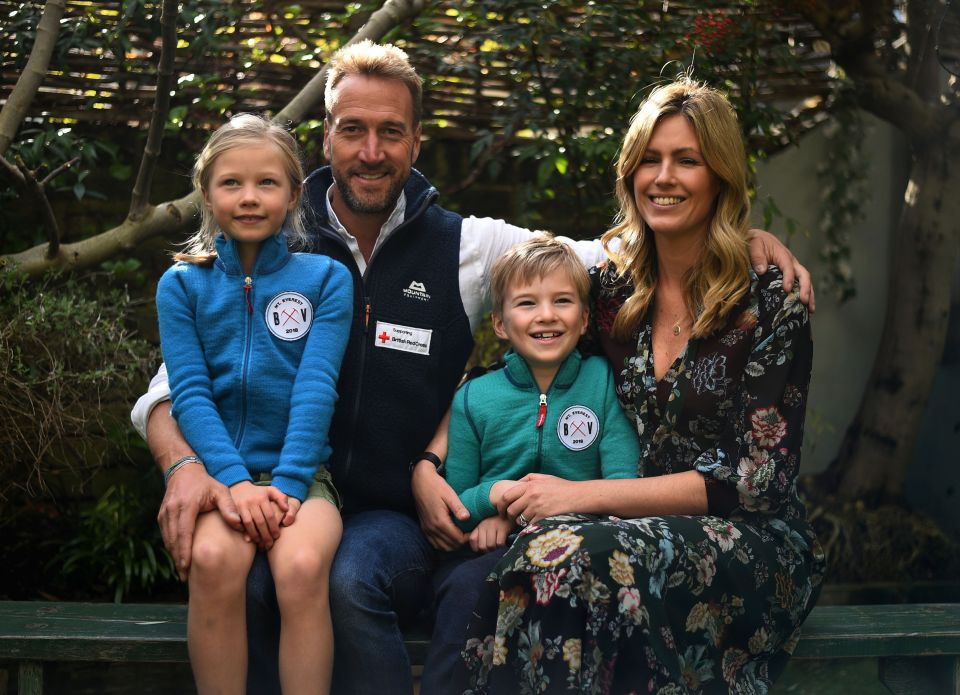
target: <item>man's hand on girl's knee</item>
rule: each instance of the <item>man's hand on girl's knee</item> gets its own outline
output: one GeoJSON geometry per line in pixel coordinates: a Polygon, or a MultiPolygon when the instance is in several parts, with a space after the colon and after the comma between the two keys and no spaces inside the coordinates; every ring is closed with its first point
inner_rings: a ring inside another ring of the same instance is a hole
{"type": "Polygon", "coordinates": [[[191,551],[198,514],[217,510],[232,528],[238,531],[243,530],[239,514],[228,489],[208,474],[202,465],[190,464],[183,467],[170,477],[158,515],[158,519],[164,544],[174,561],[181,580],[186,582],[191,562],[191,551]]]}

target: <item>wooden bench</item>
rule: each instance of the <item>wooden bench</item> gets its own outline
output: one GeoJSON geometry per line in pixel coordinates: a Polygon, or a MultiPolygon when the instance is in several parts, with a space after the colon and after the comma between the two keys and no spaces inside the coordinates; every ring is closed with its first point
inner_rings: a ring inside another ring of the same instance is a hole
{"type": "MultiPolygon", "coordinates": [[[[101,604],[0,601],[0,659],[17,663],[19,695],[38,695],[43,692],[43,663],[73,661],[128,662],[186,662],[186,606],[174,604],[101,604]]],[[[881,679],[893,693],[936,695],[960,695],[960,604],[900,604],[894,605],[818,606],[806,621],[794,659],[879,658],[881,679]]],[[[413,664],[422,665],[428,645],[427,634],[409,634],[406,644],[413,664]]]]}

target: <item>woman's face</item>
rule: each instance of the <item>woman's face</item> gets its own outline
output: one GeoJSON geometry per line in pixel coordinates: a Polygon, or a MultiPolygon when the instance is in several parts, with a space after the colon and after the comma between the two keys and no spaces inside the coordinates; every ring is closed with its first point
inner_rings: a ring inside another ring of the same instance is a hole
{"type": "Polygon", "coordinates": [[[659,238],[678,238],[706,235],[720,188],[719,179],[705,163],[696,133],[686,117],[681,114],[673,114],[663,119],[655,126],[651,138],[633,178],[634,195],[641,217],[659,238]]]}

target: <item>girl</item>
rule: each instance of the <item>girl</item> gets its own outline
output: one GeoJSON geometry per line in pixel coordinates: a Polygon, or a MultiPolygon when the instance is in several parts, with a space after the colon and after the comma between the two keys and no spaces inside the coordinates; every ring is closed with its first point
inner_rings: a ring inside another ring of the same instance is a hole
{"type": "Polygon", "coordinates": [[[342,533],[337,494],[324,463],[329,456],[328,430],[336,399],[336,384],[352,314],[352,285],[347,269],[327,257],[288,252],[287,245],[306,245],[301,202],[302,169],[295,140],[285,129],[257,116],[242,113],[214,132],[195,163],[192,182],[203,198],[201,227],[158,284],[157,303],[163,354],[170,376],[173,415],[197,456],[183,458],[166,471],[165,482],[183,465],[201,464],[232,492],[245,530],[236,533],[217,512],[202,514],[197,523],[189,582],[188,645],[198,692],[243,693],[246,679],[245,582],[258,545],[267,551],[281,613],[280,674],[284,693],[328,691],[332,667],[333,639],[327,595],[327,574],[342,533]]]}

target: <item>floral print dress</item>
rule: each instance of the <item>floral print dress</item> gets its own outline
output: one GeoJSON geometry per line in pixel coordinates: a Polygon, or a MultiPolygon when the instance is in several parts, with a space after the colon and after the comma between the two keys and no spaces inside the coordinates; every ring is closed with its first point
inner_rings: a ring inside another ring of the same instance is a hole
{"type": "Polygon", "coordinates": [[[610,266],[593,270],[593,320],[601,347],[614,366],[621,403],[636,424],[643,453],[638,476],[648,477],[696,469],[706,480],[709,513],[704,516],[672,516],[625,519],[575,514],[552,517],[525,528],[489,578],[464,648],[465,681],[456,688],[467,693],[682,693],[715,692],[766,693],[796,645],[800,626],[817,599],[825,567],[822,551],[807,521],[795,487],[812,356],[808,314],[795,293],[784,294],[781,273],[774,267],[761,277],[752,276],[750,291],[732,312],[725,328],[707,339],[692,340],[659,382],[654,378],[651,323],[643,323],[629,346],[608,336],[615,315],[632,290],[610,266]]]}

